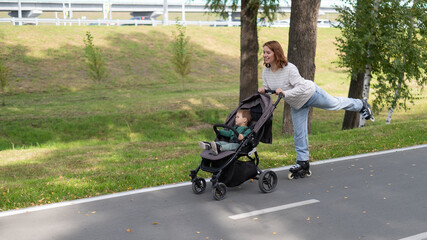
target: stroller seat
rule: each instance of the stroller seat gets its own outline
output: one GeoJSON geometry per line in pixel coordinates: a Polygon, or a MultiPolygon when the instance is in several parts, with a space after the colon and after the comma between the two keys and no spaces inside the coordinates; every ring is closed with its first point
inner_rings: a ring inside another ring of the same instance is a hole
{"type": "Polygon", "coordinates": [[[200,155],[203,158],[201,159],[205,159],[213,161],[221,160],[225,158],[229,157],[235,153],[235,151],[225,151],[221,152],[217,155],[216,156],[212,150],[203,150],[200,155]]]}

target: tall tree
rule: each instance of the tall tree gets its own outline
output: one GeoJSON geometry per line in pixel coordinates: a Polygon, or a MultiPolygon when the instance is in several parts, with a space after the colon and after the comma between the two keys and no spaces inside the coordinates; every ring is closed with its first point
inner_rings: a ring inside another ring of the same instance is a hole
{"type": "MultiPolygon", "coordinates": [[[[340,15],[339,20],[342,35],[337,38],[337,45],[340,52],[340,65],[349,69],[351,73],[361,73],[362,66],[366,70],[364,74],[368,81],[372,75],[377,79],[373,85],[375,98],[373,102],[373,109],[378,110],[385,106],[390,106],[388,122],[390,121],[393,110],[398,105],[406,109],[406,101],[413,101],[409,82],[414,82],[422,88],[427,81],[425,69],[427,68],[427,39],[427,17],[426,13],[427,9],[426,0],[421,0],[416,1],[408,0],[403,1],[397,0],[347,0],[348,6],[339,8],[340,15]]],[[[365,88],[370,85],[366,83],[365,88]]],[[[361,122],[363,126],[364,118],[361,122]]]]}
{"type": "MultiPolygon", "coordinates": [[[[318,13],[320,6],[320,0],[306,0],[302,1],[292,1],[289,35],[288,52],[288,60],[298,68],[300,73],[303,78],[314,81],[315,69],[315,57],[317,33],[317,23],[318,13]]],[[[283,132],[287,134],[293,134],[293,128],[289,105],[285,103],[284,112],[283,132]]],[[[310,134],[311,130],[312,108],[309,113],[308,124],[308,128],[310,134]]]]}
{"type": "MultiPolygon", "coordinates": [[[[362,98],[367,100],[369,97],[370,84],[372,77],[372,69],[373,65],[372,62],[368,62],[365,66],[365,70],[363,87],[362,98]]],[[[371,36],[366,49],[367,53],[367,57],[368,59],[372,59],[373,58],[371,55],[376,53],[370,53],[372,52],[375,44],[376,39],[375,36],[375,32],[377,28],[377,23],[376,25],[375,23],[374,28],[369,29],[369,35],[371,36]]],[[[378,10],[379,4],[381,0],[374,0],[374,6],[373,11],[372,13],[374,22],[377,22],[378,10]]],[[[360,115],[359,118],[359,127],[364,127],[365,125],[366,120],[364,119],[362,115],[360,115]]]]}
{"type": "MultiPolygon", "coordinates": [[[[341,37],[337,38],[337,46],[341,53],[340,56],[341,61],[340,63],[342,67],[350,68],[351,78],[348,94],[348,98],[356,98],[358,99],[362,97],[364,78],[364,67],[365,63],[360,59],[362,51],[364,45],[363,42],[359,42],[358,36],[364,34],[365,29],[363,29],[365,17],[365,10],[360,6],[363,6],[363,0],[358,0],[357,4],[353,8],[349,6],[336,8],[340,14],[337,20],[341,23],[337,27],[341,29],[342,35],[341,37]]],[[[360,117],[358,112],[350,111],[345,111],[342,127],[343,130],[357,128],[359,125],[360,117]]]]}
{"type": "Polygon", "coordinates": [[[240,89],[239,102],[257,92],[258,86],[258,48],[259,50],[257,27],[257,16],[259,7],[259,3],[254,3],[254,1],[248,0],[242,0],[241,15],[240,55],[240,89]]]}
{"type": "Polygon", "coordinates": [[[241,28],[240,47],[241,51],[240,66],[240,92],[239,99],[240,101],[250,96],[256,92],[258,88],[258,52],[259,48],[257,30],[257,20],[258,12],[261,8],[262,12],[261,15],[271,21],[278,8],[279,0],[207,0],[206,7],[219,14],[226,20],[231,11],[236,11],[239,3],[241,2],[240,9],[241,7],[241,28]]]}
{"type": "MultiPolygon", "coordinates": [[[[374,63],[375,65],[373,50],[374,52],[372,37],[375,33],[373,29],[376,29],[376,21],[374,15],[374,0],[346,0],[344,5],[336,8],[340,15],[337,19],[339,23],[337,27],[341,30],[341,36],[336,38],[336,45],[339,52],[339,66],[349,69],[351,79],[348,97],[355,98],[362,98],[364,87],[364,78],[370,76],[370,70],[367,75],[366,66],[371,70],[374,63]]],[[[343,130],[359,127],[360,121],[360,114],[356,112],[352,112],[346,111],[342,127],[343,130]]]]}
{"type": "Polygon", "coordinates": [[[405,110],[407,101],[413,102],[412,90],[410,86],[412,81],[423,89],[427,81],[427,76],[425,70],[427,67],[427,27],[426,29],[427,18],[426,14],[427,8],[426,0],[410,0],[404,1],[392,0],[388,0],[386,4],[382,4],[380,10],[383,14],[379,15],[379,29],[381,32],[382,40],[378,46],[379,52],[384,53],[379,65],[380,71],[377,75],[378,83],[373,85],[375,92],[374,109],[380,109],[385,106],[389,107],[389,113],[385,123],[390,123],[394,109],[400,106],[405,110]]]}

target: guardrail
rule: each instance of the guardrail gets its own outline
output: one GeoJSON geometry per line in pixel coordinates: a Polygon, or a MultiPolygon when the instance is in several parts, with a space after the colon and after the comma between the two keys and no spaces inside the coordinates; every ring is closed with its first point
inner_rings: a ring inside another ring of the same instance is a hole
{"type": "MultiPolygon", "coordinates": [[[[85,25],[93,25],[116,26],[133,26],[150,25],[155,26],[160,25],[164,25],[164,21],[154,20],[127,20],[115,19],[111,20],[107,19],[72,19],[50,18],[0,18],[0,22],[6,23],[10,23],[13,25],[30,25],[49,24],[53,24],[58,26],[65,25],[76,25],[80,26],[85,25]]],[[[240,26],[240,21],[176,21],[168,21],[166,25],[173,25],[178,23],[184,25],[212,26],[215,27],[225,27],[240,26]]]]}
{"type": "MultiPolygon", "coordinates": [[[[208,26],[217,27],[240,27],[240,21],[227,21],[223,20],[213,21],[168,21],[166,24],[162,21],[152,19],[150,20],[129,20],[115,19],[111,20],[107,19],[72,19],[50,18],[0,18],[0,23],[10,23],[13,25],[30,25],[49,24],[53,24],[58,26],[65,25],[63,26],[70,25],[68,26],[75,25],[81,26],[88,25],[93,25],[116,26],[136,26],[149,25],[154,26],[161,25],[174,25],[178,23],[182,25],[208,26]]],[[[285,24],[279,23],[266,23],[260,22],[258,26],[279,27],[289,27],[289,23],[285,24]]],[[[332,27],[333,23],[318,23],[317,26],[321,28],[323,27],[325,28],[332,27]]]]}

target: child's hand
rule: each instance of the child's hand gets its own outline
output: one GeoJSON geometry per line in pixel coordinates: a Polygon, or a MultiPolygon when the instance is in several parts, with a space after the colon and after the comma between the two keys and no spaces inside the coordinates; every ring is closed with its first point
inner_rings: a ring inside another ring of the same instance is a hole
{"type": "Polygon", "coordinates": [[[241,134],[239,134],[238,139],[239,141],[243,140],[244,136],[241,134]]]}

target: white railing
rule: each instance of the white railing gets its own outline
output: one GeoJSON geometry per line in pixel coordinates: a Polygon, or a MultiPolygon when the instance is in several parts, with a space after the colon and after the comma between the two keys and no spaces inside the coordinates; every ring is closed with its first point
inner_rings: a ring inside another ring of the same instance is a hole
{"type": "MultiPolygon", "coordinates": [[[[64,25],[76,25],[80,26],[89,25],[119,26],[131,26],[150,25],[154,26],[158,25],[162,25],[165,23],[163,21],[155,20],[127,20],[115,19],[111,20],[107,19],[72,19],[50,18],[0,18],[0,22],[6,23],[10,23],[13,25],[30,25],[49,24],[53,24],[59,26],[64,25]]],[[[175,21],[168,21],[166,25],[173,25],[179,23],[183,25],[213,26],[216,27],[236,26],[240,26],[240,21],[175,21]]]]}
{"type": "MultiPolygon", "coordinates": [[[[240,27],[240,21],[227,21],[223,20],[211,21],[168,21],[166,24],[162,21],[152,19],[150,20],[129,20],[115,19],[111,20],[107,19],[73,19],[51,18],[0,18],[0,23],[10,23],[13,25],[30,25],[49,24],[53,24],[59,26],[63,25],[66,26],[76,25],[80,26],[89,25],[120,26],[135,26],[148,25],[155,26],[160,25],[173,25],[178,23],[184,25],[208,26],[217,27],[240,27]]],[[[277,27],[289,27],[289,23],[284,24],[275,22],[271,23],[263,23],[261,22],[257,24],[260,26],[277,27]]],[[[333,23],[318,23],[318,27],[331,27],[333,23]]]]}

